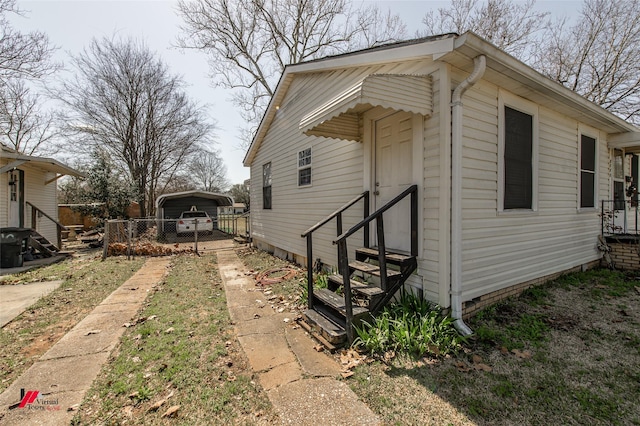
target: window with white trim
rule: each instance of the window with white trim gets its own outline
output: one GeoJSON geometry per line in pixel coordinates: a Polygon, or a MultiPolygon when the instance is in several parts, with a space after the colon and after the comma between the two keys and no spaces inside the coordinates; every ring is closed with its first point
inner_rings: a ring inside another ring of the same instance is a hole
{"type": "Polygon", "coordinates": [[[625,192],[624,169],[624,154],[622,150],[614,149],[613,162],[613,184],[614,206],[614,210],[624,210],[625,206],[625,192]]]}
{"type": "Polygon", "coordinates": [[[272,183],[271,166],[271,162],[270,162],[263,165],[263,209],[272,209],[272,183]]]}
{"type": "Polygon", "coordinates": [[[506,91],[500,90],[498,98],[498,205],[498,212],[518,214],[536,212],[538,208],[538,185],[539,133],[538,129],[539,105],[514,95],[506,91]]]}
{"type": "Polygon", "coordinates": [[[504,209],[533,209],[533,116],[509,107],[505,105],[504,110],[505,117],[504,140],[504,209]]]}
{"type": "Polygon", "coordinates": [[[311,148],[307,148],[298,152],[297,162],[298,172],[298,186],[307,186],[311,185],[311,173],[312,155],[311,148]]]}
{"type": "Polygon", "coordinates": [[[580,208],[592,208],[596,207],[595,203],[596,199],[596,148],[597,146],[596,139],[581,133],[580,152],[580,208]]]}

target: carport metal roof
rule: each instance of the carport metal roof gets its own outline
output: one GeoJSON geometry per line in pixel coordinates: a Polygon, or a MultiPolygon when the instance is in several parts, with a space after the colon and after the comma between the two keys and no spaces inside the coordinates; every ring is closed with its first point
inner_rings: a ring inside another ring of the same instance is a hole
{"type": "Polygon", "coordinates": [[[191,191],[187,191],[174,193],[164,194],[160,196],[156,199],[156,210],[157,214],[160,214],[160,210],[166,201],[176,199],[191,197],[198,197],[215,200],[217,201],[219,206],[233,206],[233,200],[230,196],[222,194],[204,191],[193,190],[191,191]]]}

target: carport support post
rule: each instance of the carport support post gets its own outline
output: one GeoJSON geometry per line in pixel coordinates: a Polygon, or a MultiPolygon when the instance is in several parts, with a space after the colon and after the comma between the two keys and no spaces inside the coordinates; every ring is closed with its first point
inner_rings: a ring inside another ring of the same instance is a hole
{"type": "Polygon", "coordinates": [[[195,218],[195,226],[194,233],[195,249],[195,253],[198,254],[198,220],[199,219],[195,218]]]}
{"type": "Polygon", "coordinates": [[[105,220],[104,228],[103,241],[103,249],[102,260],[106,259],[108,254],[109,236],[109,221],[105,220]]]}
{"type": "Polygon", "coordinates": [[[132,255],[132,230],[133,222],[131,219],[128,221],[127,244],[127,260],[130,260],[132,255]]]}

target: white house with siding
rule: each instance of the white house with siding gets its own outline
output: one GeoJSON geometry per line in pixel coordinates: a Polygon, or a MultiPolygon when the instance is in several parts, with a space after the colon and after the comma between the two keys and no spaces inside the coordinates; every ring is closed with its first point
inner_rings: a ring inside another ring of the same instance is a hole
{"type": "Polygon", "coordinates": [[[33,228],[55,245],[58,241],[58,226],[52,219],[58,221],[57,182],[60,177],[67,175],[79,177],[84,176],[78,171],[65,165],[54,159],[21,154],[10,148],[0,143],[0,199],[0,227],[10,227],[33,228]]]}
{"type": "MultiPolygon", "coordinates": [[[[633,154],[640,146],[639,129],[542,75],[471,32],[413,40],[287,66],[243,163],[251,169],[251,225],[253,242],[259,249],[285,251],[295,262],[306,263],[307,249],[302,233],[366,190],[370,193],[368,209],[371,213],[413,184],[417,186],[417,268],[405,283],[419,290],[428,299],[450,309],[461,330],[466,329],[461,317],[488,303],[569,270],[591,266],[603,256],[596,247],[601,229],[601,200],[622,199],[634,167],[637,175],[637,157],[633,154]]],[[[386,248],[402,254],[410,251],[408,200],[404,200],[384,215],[386,248]]],[[[313,234],[313,259],[335,268],[338,264],[335,220],[313,234]]],[[[364,218],[362,200],[342,214],[344,232],[364,218]]],[[[362,231],[358,231],[349,245],[349,253],[362,242],[362,231]]]]}

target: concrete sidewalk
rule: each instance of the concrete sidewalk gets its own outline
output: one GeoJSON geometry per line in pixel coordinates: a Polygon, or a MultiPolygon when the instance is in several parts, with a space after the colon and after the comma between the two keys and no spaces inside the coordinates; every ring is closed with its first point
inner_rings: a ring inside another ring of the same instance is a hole
{"type": "Polygon", "coordinates": [[[170,258],[149,258],[141,269],[110,295],[86,317],[52,347],[32,366],[0,395],[0,423],[4,425],[69,425],[74,413],[68,409],[80,403],[125,330],[123,324],[135,318],[149,292],[166,274],[170,258]],[[24,402],[32,402],[21,405],[21,390],[25,391],[26,397],[24,402]],[[32,391],[39,392],[37,402],[35,393],[28,394],[32,391]]]}
{"type": "Polygon", "coordinates": [[[42,297],[47,295],[57,288],[62,284],[62,280],[39,282],[26,284],[10,285],[0,285],[0,329],[23,312],[27,308],[35,303],[42,297]]]}
{"type": "Polygon", "coordinates": [[[379,425],[381,421],[355,394],[344,382],[338,380],[342,368],[330,357],[313,349],[318,344],[300,328],[293,328],[291,322],[285,322],[285,318],[293,319],[291,313],[277,313],[274,309],[262,308],[269,305],[263,293],[256,290],[255,281],[246,274],[247,270],[233,250],[217,251],[219,271],[224,284],[230,315],[236,326],[238,338],[248,358],[250,364],[278,414],[283,424],[302,425],[379,425]]]}

